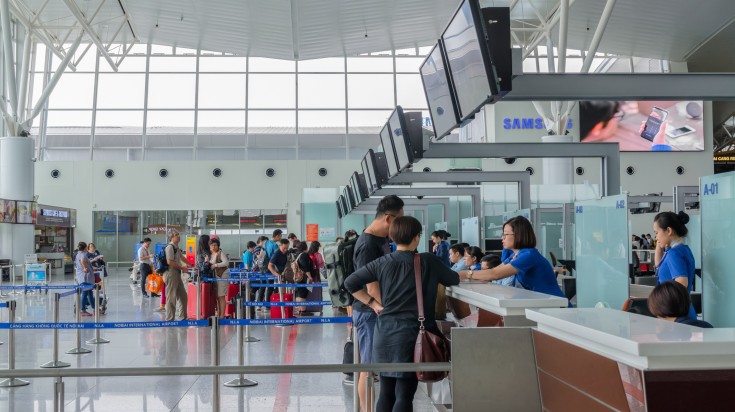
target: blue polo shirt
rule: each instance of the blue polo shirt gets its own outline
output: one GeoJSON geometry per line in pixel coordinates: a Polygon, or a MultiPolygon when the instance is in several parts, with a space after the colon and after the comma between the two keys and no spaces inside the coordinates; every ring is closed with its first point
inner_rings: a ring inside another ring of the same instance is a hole
{"type": "MultiPolygon", "coordinates": [[[[695,259],[688,245],[681,244],[671,248],[666,248],[666,252],[663,257],[658,267],[657,275],[659,284],[666,281],[674,281],[680,277],[685,277],[688,281],[687,290],[691,293],[693,286],[695,274],[695,259]]],[[[696,319],[696,313],[692,305],[690,305],[689,318],[696,319]]]]}
{"type": "Polygon", "coordinates": [[[441,241],[437,246],[435,251],[435,255],[438,256],[444,265],[451,268],[451,263],[449,259],[449,247],[447,241],[441,241]]]}
{"type": "Polygon", "coordinates": [[[270,239],[268,240],[267,240],[263,246],[263,247],[266,251],[268,257],[271,258],[275,253],[278,248],[278,244],[272,240],[270,239]]]}
{"type": "Polygon", "coordinates": [[[553,269],[550,264],[539,252],[536,248],[519,249],[515,260],[512,254],[503,262],[509,264],[517,270],[516,281],[525,289],[556,296],[565,297],[557,282],[553,269]]]}

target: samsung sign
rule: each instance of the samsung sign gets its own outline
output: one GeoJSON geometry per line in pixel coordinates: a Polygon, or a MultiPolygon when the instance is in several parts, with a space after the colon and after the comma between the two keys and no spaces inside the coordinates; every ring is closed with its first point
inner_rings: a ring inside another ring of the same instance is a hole
{"type": "MultiPolygon", "coordinates": [[[[507,130],[524,129],[536,129],[545,130],[546,128],[542,118],[511,118],[507,117],[503,119],[503,129],[507,130]]],[[[571,129],[573,124],[572,119],[569,119],[567,125],[567,129],[571,129]]]]}

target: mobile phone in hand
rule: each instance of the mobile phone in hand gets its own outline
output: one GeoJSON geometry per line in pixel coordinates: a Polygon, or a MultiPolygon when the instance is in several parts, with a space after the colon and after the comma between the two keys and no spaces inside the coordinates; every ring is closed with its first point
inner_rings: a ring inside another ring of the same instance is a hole
{"type": "Polygon", "coordinates": [[[653,140],[660,130],[661,126],[668,116],[668,111],[665,110],[656,106],[654,106],[651,113],[648,118],[644,128],[640,136],[650,141],[654,141],[653,140]]]}

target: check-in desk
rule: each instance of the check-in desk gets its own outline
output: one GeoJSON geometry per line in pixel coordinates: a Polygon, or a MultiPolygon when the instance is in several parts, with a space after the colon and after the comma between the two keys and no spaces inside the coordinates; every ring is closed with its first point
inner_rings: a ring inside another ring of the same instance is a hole
{"type": "Polygon", "coordinates": [[[633,411],[701,411],[733,410],[735,402],[735,328],[704,329],[610,309],[528,309],[525,315],[538,325],[532,332],[541,403],[544,411],[597,411],[610,410],[633,411]]]}
{"type": "Polygon", "coordinates": [[[504,326],[531,326],[535,325],[525,317],[525,308],[567,308],[568,302],[566,298],[550,295],[513,287],[497,285],[492,283],[463,282],[458,285],[447,288],[446,295],[452,297],[479,308],[478,321],[477,327],[504,326]]]}

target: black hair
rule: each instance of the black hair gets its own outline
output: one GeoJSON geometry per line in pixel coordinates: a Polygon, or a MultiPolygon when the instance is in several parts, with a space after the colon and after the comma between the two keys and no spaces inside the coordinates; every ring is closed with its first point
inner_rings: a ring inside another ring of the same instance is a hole
{"type": "Polygon", "coordinates": [[[280,229],[275,229],[273,232],[272,237],[274,238],[278,236],[282,235],[283,231],[280,229]]]}
{"type": "Polygon", "coordinates": [[[465,251],[465,246],[464,248],[463,244],[457,243],[458,244],[451,245],[449,249],[449,250],[460,254],[460,255],[464,255],[465,251]]]}
{"type": "Polygon", "coordinates": [[[220,245],[220,240],[217,238],[211,238],[209,241],[209,245],[215,244],[219,247],[221,244],[220,245]]]}
{"type": "Polygon", "coordinates": [[[680,211],[676,214],[672,212],[663,212],[659,213],[655,216],[654,221],[658,226],[660,228],[664,230],[671,228],[674,233],[680,237],[684,237],[689,233],[686,225],[689,221],[689,215],[682,211],[680,211]]]}
{"type": "Polygon", "coordinates": [[[316,241],[312,241],[308,249],[308,253],[311,255],[316,253],[320,250],[319,249],[321,246],[320,242],[315,240],[316,241]]]}
{"type": "Polygon", "coordinates": [[[279,242],[280,245],[289,245],[290,243],[288,239],[280,239],[279,242]]]}
{"type": "Polygon", "coordinates": [[[307,250],[307,246],[306,242],[302,241],[296,241],[293,247],[294,247],[294,249],[300,252],[306,252],[307,250]]]}
{"type": "Polygon", "coordinates": [[[256,243],[252,241],[248,241],[246,245],[246,249],[254,248],[256,247],[256,243]]]}
{"type": "Polygon", "coordinates": [[[480,263],[484,262],[488,262],[487,263],[488,268],[493,268],[500,265],[502,263],[500,258],[496,255],[492,254],[487,254],[481,258],[480,263]]]}
{"type": "Polygon", "coordinates": [[[78,249],[79,251],[83,251],[87,249],[87,244],[85,242],[81,241],[78,244],[78,249]]]}
{"type": "Polygon", "coordinates": [[[261,236],[257,238],[257,242],[266,241],[268,240],[268,237],[266,236],[261,236]]]}
{"type": "Polygon", "coordinates": [[[350,229],[346,231],[344,235],[344,240],[347,241],[351,239],[353,237],[358,235],[356,231],[354,229],[350,229]]]}
{"type": "Polygon", "coordinates": [[[197,247],[199,255],[200,254],[208,254],[209,252],[210,236],[208,235],[201,235],[199,238],[197,247]]]}
{"type": "Polygon", "coordinates": [[[432,232],[431,236],[433,237],[437,237],[443,240],[447,240],[452,235],[445,230],[437,230],[433,232],[432,232]]]}
{"type": "Polygon", "coordinates": [[[404,201],[395,195],[389,195],[382,198],[377,206],[376,211],[375,219],[380,219],[383,215],[388,214],[396,215],[398,213],[403,209],[404,205],[404,201]]]}
{"type": "Polygon", "coordinates": [[[608,123],[619,109],[620,105],[617,101],[580,101],[579,105],[580,109],[580,117],[579,126],[580,140],[583,141],[597,124],[601,123],[606,127],[608,123]]]}
{"type": "Polygon", "coordinates": [[[648,308],[652,315],[656,317],[672,317],[677,318],[687,316],[689,312],[691,302],[689,294],[686,287],[675,281],[665,281],[654,288],[651,292],[647,302],[648,308]]]}
{"type": "Polygon", "coordinates": [[[484,256],[482,251],[479,247],[475,246],[471,246],[466,249],[466,253],[470,255],[471,256],[476,258],[476,263],[480,263],[483,257],[484,256]]]}
{"type": "Polygon", "coordinates": [[[513,243],[513,248],[517,249],[536,248],[536,238],[531,224],[529,220],[522,216],[517,216],[506,221],[503,227],[508,226],[512,229],[514,234],[513,243]]]}
{"type": "Polygon", "coordinates": [[[421,234],[422,228],[421,223],[415,218],[411,216],[403,216],[401,217],[397,217],[391,224],[389,230],[389,237],[398,245],[409,245],[417,235],[421,234]]]}
{"type": "Polygon", "coordinates": [[[293,233],[289,233],[287,237],[289,240],[292,239],[298,239],[296,235],[293,233]]]}

